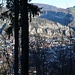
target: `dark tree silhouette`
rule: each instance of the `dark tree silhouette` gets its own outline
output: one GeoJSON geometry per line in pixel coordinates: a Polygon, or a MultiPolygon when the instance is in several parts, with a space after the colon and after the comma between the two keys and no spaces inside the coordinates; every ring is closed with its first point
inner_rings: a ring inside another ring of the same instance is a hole
{"type": "Polygon", "coordinates": [[[15,22],[14,26],[15,32],[15,54],[14,59],[15,57],[14,62],[14,75],[17,75],[18,73],[18,53],[19,41],[19,35],[18,30],[19,32],[18,27],[19,27],[18,24],[19,26],[18,22],[19,12],[19,3],[18,5],[19,0],[14,0],[15,9],[14,13],[15,11],[15,20],[14,18],[15,22]]]}
{"type": "MultiPolygon", "coordinates": [[[[2,16],[6,18],[10,18],[11,22],[10,27],[5,31],[9,34],[11,34],[13,27],[15,31],[15,49],[14,64],[14,69],[15,75],[18,75],[18,60],[19,62],[18,57],[18,51],[19,47],[18,49],[19,45],[19,36],[18,38],[19,32],[19,27],[23,28],[22,29],[22,33],[21,31],[22,37],[21,38],[22,44],[21,42],[22,46],[22,50],[21,61],[21,71],[22,75],[28,75],[28,12],[30,12],[30,14],[33,14],[33,18],[36,14],[38,14],[39,11],[40,13],[40,8],[39,8],[36,6],[32,4],[30,4],[29,5],[28,0],[7,0],[7,4],[6,7],[10,10],[5,11],[7,12],[2,13],[2,16]],[[9,31],[10,29],[10,33],[9,31]]],[[[30,19],[31,21],[31,18],[30,19]]]]}
{"type": "Polygon", "coordinates": [[[21,11],[21,19],[22,33],[22,38],[21,36],[22,42],[22,50],[21,63],[21,74],[23,75],[27,74],[25,75],[28,75],[28,13],[27,4],[27,0],[21,0],[21,8],[22,6],[21,11]]]}

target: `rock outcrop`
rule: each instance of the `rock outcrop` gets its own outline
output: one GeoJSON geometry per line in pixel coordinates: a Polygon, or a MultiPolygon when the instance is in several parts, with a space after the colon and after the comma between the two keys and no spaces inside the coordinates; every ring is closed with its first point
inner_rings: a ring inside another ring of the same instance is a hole
{"type": "Polygon", "coordinates": [[[69,28],[69,26],[64,26],[57,22],[49,21],[45,19],[37,18],[33,18],[32,22],[30,23],[29,24],[29,33],[30,35],[34,35],[38,34],[42,36],[50,36],[48,37],[57,36],[58,37],[59,35],[59,37],[63,35],[64,36],[70,36],[70,31],[71,33],[71,35],[74,36],[75,34],[75,33],[72,28],[69,28]]]}

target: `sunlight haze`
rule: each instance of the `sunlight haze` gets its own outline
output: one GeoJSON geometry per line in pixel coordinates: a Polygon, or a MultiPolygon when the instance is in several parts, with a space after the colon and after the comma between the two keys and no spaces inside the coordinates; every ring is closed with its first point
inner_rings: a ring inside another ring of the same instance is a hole
{"type": "Polygon", "coordinates": [[[60,8],[66,8],[75,6],[75,0],[32,0],[31,3],[40,3],[52,5],[60,8]]]}

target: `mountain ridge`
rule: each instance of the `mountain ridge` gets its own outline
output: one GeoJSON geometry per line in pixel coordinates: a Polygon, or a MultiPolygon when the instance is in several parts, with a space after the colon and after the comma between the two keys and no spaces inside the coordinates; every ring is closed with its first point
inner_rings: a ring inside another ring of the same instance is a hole
{"type": "Polygon", "coordinates": [[[73,5],[73,7],[65,8],[67,9],[59,8],[55,7],[57,6],[47,5],[49,4],[44,4],[34,3],[34,5],[37,5],[39,7],[43,7],[42,10],[43,13],[41,14],[40,18],[44,18],[48,20],[49,20],[60,23],[60,24],[65,25],[69,25],[70,27],[74,29],[75,31],[75,9],[73,5]],[[71,24],[72,22],[72,25],[70,25],[68,24],[71,24]]]}
{"type": "Polygon", "coordinates": [[[65,8],[62,8],[51,5],[47,4],[37,3],[33,3],[33,4],[38,6],[39,7],[43,7],[42,10],[49,10],[52,11],[52,10],[55,11],[55,10],[60,12],[62,10],[64,12],[66,12],[66,9],[69,7],[65,8]],[[52,9],[53,10],[50,9],[51,7],[52,9]],[[46,8],[47,9],[45,9],[45,8],[46,8]]]}

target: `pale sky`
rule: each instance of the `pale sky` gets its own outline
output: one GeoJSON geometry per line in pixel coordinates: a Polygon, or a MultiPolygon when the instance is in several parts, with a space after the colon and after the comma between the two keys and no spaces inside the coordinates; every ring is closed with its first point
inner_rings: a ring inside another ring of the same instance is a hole
{"type": "Polygon", "coordinates": [[[75,6],[75,0],[33,0],[29,3],[42,3],[51,5],[61,8],[66,8],[75,6]]]}

